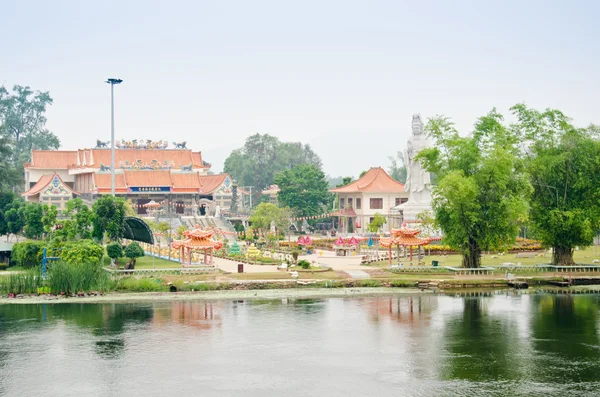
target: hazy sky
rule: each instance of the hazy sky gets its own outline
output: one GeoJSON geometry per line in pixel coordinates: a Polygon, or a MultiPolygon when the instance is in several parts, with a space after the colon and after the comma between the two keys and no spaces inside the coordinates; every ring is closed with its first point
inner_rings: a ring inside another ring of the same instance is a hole
{"type": "Polygon", "coordinates": [[[217,173],[231,150],[242,145],[248,135],[259,132],[310,144],[323,160],[325,172],[331,175],[356,175],[371,166],[388,166],[388,156],[403,148],[410,133],[411,114],[420,112],[425,119],[439,113],[453,117],[459,128],[467,132],[477,118],[495,106],[502,112],[521,100],[538,108],[556,107],[573,117],[577,124],[600,123],[600,23],[600,1],[449,1],[349,1],[152,1],[0,1],[3,40],[0,61],[0,85],[22,84],[50,92],[55,101],[48,113],[48,127],[60,137],[64,149],[92,147],[97,139],[110,140],[110,88],[103,82],[108,76],[125,79],[115,90],[116,138],[146,138],[188,142],[188,147],[201,151],[217,173]]]}

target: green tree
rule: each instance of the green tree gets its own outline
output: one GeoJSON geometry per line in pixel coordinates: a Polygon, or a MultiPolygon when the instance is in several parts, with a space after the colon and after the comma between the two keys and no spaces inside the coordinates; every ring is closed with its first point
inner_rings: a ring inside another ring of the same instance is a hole
{"type": "Polygon", "coordinates": [[[102,197],[95,202],[92,209],[93,213],[92,217],[93,231],[93,237],[98,240],[102,240],[105,231],[110,241],[120,241],[123,237],[125,229],[125,221],[126,207],[124,199],[110,196],[107,195],[102,197]]]}
{"type": "Polygon", "coordinates": [[[64,245],[61,252],[60,257],[65,263],[74,265],[85,264],[99,264],[101,261],[104,254],[104,247],[90,240],[84,239],[86,240],[81,240],[69,242],[64,245]]]}
{"type": "Polygon", "coordinates": [[[523,140],[523,153],[531,179],[533,191],[530,216],[537,236],[545,246],[553,249],[553,264],[574,265],[573,252],[575,247],[592,245],[596,233],[600,228],[600,138],[597,134],[598,127],[578,128],[572,125],[569,118],[557,110],[549,109],[541,112],[520,104],[511,108],[519,121],[514,124],[514,130],[523,140]]]}
{"type": "Polygon", "coordinates": [[[8,224],[5,216],[5,212],[9,210],[12,203],[16,198],[14,192],[0,192],[0,235],[8,235],[9,231],[8,230],[8,224]]]}
{"type": "Polygon", "coordinates": [[[42,204],[42,219],[41,219],[43,226],[43,231],[48,235],[51,233],[53,228],[56,224],[57,219],[58,211],[55,205],[42,204]]]}
{"type": "Polygon", "coordinates": [[[135,267],[137,258],[141,257],[145,254],[143,250],[137,242],[131,242],[125,249],[124,253],[127,258],[130,258],[130,261],[126,267],[124,268],[133,270],[135,267]]]}
{"type": "Polygon", "coordinates": [[[10,93],[4,86],[0,87],[0,132],[12,148],[9,158],[12,168],[8,175],[12,180],[13,187],[21,187],[20,182],[22,178],[23,163],[30,160],[31,149],[57,149],[60,145],[59,139],[46,128],[46,118],[45,114],[48,107],[53,101],[48,92],[33,91],[30,87],[15,85],[10,93]]]}
{"type": "Polygon", "coordinates": [[[85,203],[78,197],[67,202],[65,210],[65,215],[70,218],[69,223],[70,225],[68,235],[68,239],[90,239],[92,236],[92,223],[93,213],[85,203]]]}
{"type": "Polygon", "coordinates": [[[117,242],[113,242],[108,244],[106,248],[107,254],[111,259],[112,260],[112,264],[116,264],[117,260],[122,257],[123,257],[124,254],[123,249],[121,244],[117,242]]]}
{"type": "Polygon", "coordinates": [[[232,177],[238,181],[239,186],[253,186],[253,202],[258,204],[263,189],[273,183],[274,176],[280,172],[293,167],[304,164],[311,164],[321,168],[321,161],[319,157],[310,146],[292,142],[282,142],[276,137],[266,134],[256,134],[247,138],[243,147],[233,151],[225,161],[224,171],[229,173],[232,177]]]}
{"type": "Polygon", "coordinates": [[[390,155],[388,158],[391,164],[389,170],[389,175],[394,179],[402,183],[406,183],[407,171],[406,166],[404,162],[404,158],[403,154],[401,151],[397,152],[395,157],[390,155]]]}
{"type": "MultiPolygon", "coordinates": [[[[281,208],[273,204],[267,203],[260,203],[250,214],[249,221],[253,229],[262,229],[266,231],[270,230],[272,224],[278,231],[285,231],[289,225],[289,219],[291,215],[289,208],[281,208]]],[[[243,225],[241,230],[243,232],[243,225]]]]}
{"type": "Polygon", "coordinates": [[[379,213],[375,213],[374,218],[373,216],[373,221],[368,224],[367,228],[369,232],[375,233],[380,231],[384,224],[386,224],[386,220],[384,216],[383,216],[379,213]]]}
{"type": "Polygon", "coordinates": [[[288,207],[294,210],[301,216],[311,216],[321,214],[328,200],[329,195],[327,182],[324,174],[317,166],[305,164],[284,171],[275,176],[275,182],[279,187],[278,200],[280,204],[288,207]]]}
{"type": "Polygon", "coordinates": [[[40,238],[44,231],[44,225],[42,221],[43,215],[43,209],[41,204],[37,203],[28,203],[23,207],[21,207],[19,211],[22,212],[23,219],[25,220],[25,224],[23,230],[25,237],[29,238],[36,239],[40,238]]]}
{"type": "Polygon", "coordinates": [[[436,143],[435,147],[422,150],[417,157],[421,162],[427,171],[435,173],[440,180],[434,188],[433,208],[435,212],[436,225],[444,232],[444,241],[463,255],[462,266],[470,268],[480,267],[480,258],[482,250],[497,250],[505,248],[514,242],[518,232],[518,222],[526,219],[528,208],[528,200],[531,189],[523,163],[517,155],[518,140],[514,133],[503,125],[503,118],[495,109],[478,120],[472,134],[468,136],[460,136],[449,119],[439,116],[430,120],[426,127],[427,133],[436,143]]]}
{"type": "Polygon", "coordinates": [[[15,199],[12,203],[7,206],[4,216],[7,226],[7,242],[10,234],[14,234],[18,242],[18,234],[22,233],[23,229],[25,225],[25,219],[23,211],[20,209],[25,205],[21,200],[15,199]]]}

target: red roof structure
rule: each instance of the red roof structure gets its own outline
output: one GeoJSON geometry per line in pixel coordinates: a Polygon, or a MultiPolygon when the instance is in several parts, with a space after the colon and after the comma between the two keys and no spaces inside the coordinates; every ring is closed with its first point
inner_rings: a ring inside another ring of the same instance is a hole
{"type": "Polygon", "coordinates": [[[384,169],[380,167],[374,167],[365,173],[360,179],[342,187],[331,189],[330,192],[337,193],[360,193],[364,192],[369,193],[404,193],[404,185],[390,177],[384,169]]]}
{"type": "Polygon", "coordinates": [[[36,196],[34,195],[41,194],[55,196],[67,196],[77,193],[67,185],[66,185],[58,174],[54,173],[55,174],[43,175],[38,181],[38,182],[27,191],[21,194],[26,197],[36,196]]]}
{"type": "Polygon", "coordinates": [[[389,260],[390,266],[392,262],[391,253],[391,249],[393,245],[401,246],[406,247],[410,247],[410,259],[412,263],[412,246],[420,246],[429,244],[434,239],[428,238],[421,238],[416,236],[421,232],[417,229],[410,229],[402,228],[400,229],[391,229],[391,237],[387,238],[381,238],[379,242],[380,246],[384,247],[389,249],[389,260]]]}
{"type": "Polygon", "coordinates": [[[212,230],[203,230],[197,224],[195,229],[184,232],[183,236],[187,238],[180,240],[173,241],[172,246],[175,249],[181,249],[181,257],[182,265],[185,264],[186,252],[187,249],[188,265],[191,265],[192,255],[192,250],[204,250],[204,263],[207,264],[207,251],[210,251],[210,265],[213,265],[213,249],[220,249],[223,247],[223,243],[219,241],[211,240],[214,233],[212,230]]]}

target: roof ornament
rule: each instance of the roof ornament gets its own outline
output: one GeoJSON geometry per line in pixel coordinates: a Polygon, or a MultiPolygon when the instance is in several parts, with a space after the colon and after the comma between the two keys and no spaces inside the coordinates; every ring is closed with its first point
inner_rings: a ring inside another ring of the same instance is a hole
{"type": "Polygon", "coordinates": [[[186,149],[186,146],[187,142],[185,141],[181,142],[173,142],[175,149],[186,149]]]}
{"type": "Polygon", "coordinates": [[[115,147],[119,149],[166,149],[169,145],[168,141],[164,140],[156,141],[139,139],[134,139],[130,141],[126,141],[122,138],[121,141],[115,141],[115,147]]]}
{"type": "Polygon", "coordinates": [[[97,140],[96,143],[96,147],[94,147],[98,149],[103,148],[108,148],[108,146],[110,143],[110,141],[105,141],[97,140]]]}

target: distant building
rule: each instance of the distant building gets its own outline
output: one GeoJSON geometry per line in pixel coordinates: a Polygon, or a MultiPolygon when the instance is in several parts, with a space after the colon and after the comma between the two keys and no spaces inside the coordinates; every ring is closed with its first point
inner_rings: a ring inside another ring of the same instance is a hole
{"type": "MultiPolygon", "coordinates": [[[[210,164],[204,161],[201,153],[186,149],[178,149],[130,147],[115,149],[115,194],[131,200],[139,214],[146,214],[147,210],[146,204],[152,201],[160,203],[165,207],[170,203],[174,212],[183,215],[197,215],[214,214],[217,205],[223,210],[230,210],[233,192],[233,179],[226,173],[213,175],[209,175],[210,164]]],[[[65,208],[66,202],[74,197],[80,197],[90,203],[100,196],[111,193],[111,150],[97,148],[72,151],[56,150],[47,151],[39,150],[32,150],[31,162],[24,164],[25,174],[25,199],[29,201],[53,204],[61,211],[65,208]]]]}
{"type": "Polygon", "coordinates": [[[262,191],[262,195],[268,196],[269,200],[270,203],[273,204],[278,205],[278,203],[277,196],[280,191],[280,188],[275,184],[267,187],[262,191]]]}
{"type": "Polygon", "coordinates": [[[398,212],[393,212],[392,208],[408,201],[408,193],[404,191],[404,185],[390,177],[384,169],[380,167],[372,168],[356,181],[342,187],[331,189],[330,192],[338,194],[338,209],[335,215],[339,218],[339,232],[346,233],[353,230],[357,232],[366,232],[368,224],[373,221],[374,215],[378,213],[385,217],[387,222],[382,229],[386,231],[399,224],[398,212]]]}

